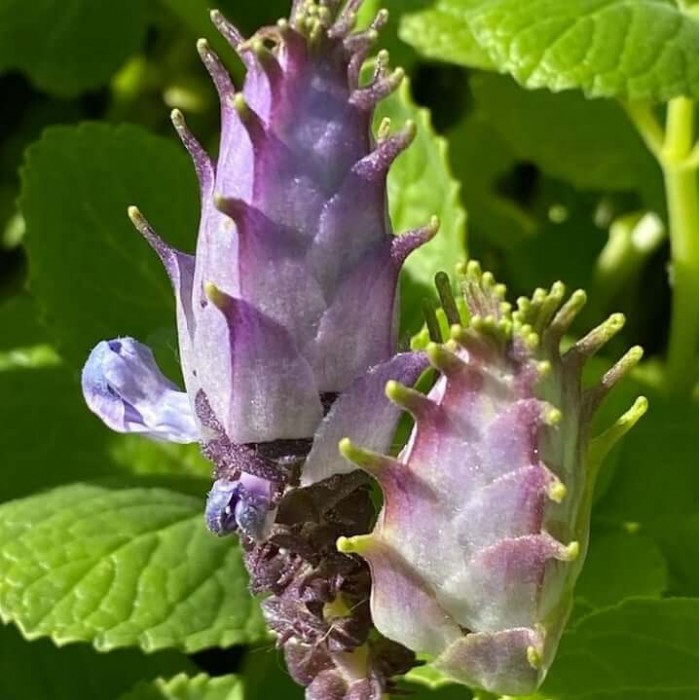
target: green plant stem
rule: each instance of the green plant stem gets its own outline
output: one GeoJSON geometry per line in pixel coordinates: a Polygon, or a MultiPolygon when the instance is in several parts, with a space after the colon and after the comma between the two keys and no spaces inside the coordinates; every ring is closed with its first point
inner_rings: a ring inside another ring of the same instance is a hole
{"type": "Polygon", "coordinates": [[[671,280],[673,292],[670,335],[667,356],[667,382],[669,390],[676,393],[689,393],[697,383],[698,307],[698,195],[697,164],[688,158],[693,147],[693,128],[694,106],[691,100],[680,96],[671,101],[668,106],[666,137],[660,160],[664,176],[667,202],[669,230],[671,243],[671,280]]]}
{"type": "Polygon", "coordinates": [[[697,144],[693,145],[695,104],[688,97],[677,97],[668,102],[665,134],[657,121],[652,108],[647,104],[633,103],[625,105],[628,114],[647,146],[659,162],[663,173],[666,195],[671,254],[672,311],[666,365],[666,385],[669,392],[686,394],[692,391],[697,382],[698,312],[698,173],[697,144]]]}

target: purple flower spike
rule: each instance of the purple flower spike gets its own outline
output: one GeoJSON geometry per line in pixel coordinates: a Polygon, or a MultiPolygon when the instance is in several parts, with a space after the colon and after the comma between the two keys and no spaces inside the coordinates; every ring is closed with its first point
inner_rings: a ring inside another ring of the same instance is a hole
{"type": "Polygon", "coordinates": [[[372,571],[371,617],[379,632],[413,650],[434,656],[434,665],[456,680],[501,695],[530,694],[537,689],[551,663],[571,606],[573,588],[587,550],[593,482],[605,451],[645,413],[646,401],[640,398],[609,432],[590,440],[590,425],[595,409],[613,385],[641,359],[641,348],[632,348],[593,388],[580,387],[583,363],[621,328],[624,318],[616,314],[561,354],[559,342],[586,299],[580,290],[564,302],[564,286],[557,282],[548,293],[538,289],[531,299],[519,299],[516,312],[504,300],[505,289],[472,262],[461,272],[461,286],[470,320],[463,320],[443,278],[438,281],[452,337],[446,344],[431,343],[425,352],[439,377],[427,396],[392,380],[385,389],[390,399],[413,416],[416,423],[408,443],[396,459],[341,440],[339,449],[347,459],[375,477],[384,492],[384,505],[372,534],[339,538],[339,550],[364,556],[372,571]]]}
{"type": "Polygon", "coordinates": [[[92,351],[82,371],[82,388],[88,407],[115,431],[141,433],[153,439],[184,443],[196,442],[199,438],[199,430],[186,393],[182,392],[160,372],[150,349],[131,338],[126,337],[99,343],[92,351]]]}
{"type": "Polygon", "coordinates": [[[178,327],[186,386],[193,396],[201,389],[229,441],[238,444],[311,437],[322,417],[322,396],[342,392],[369,368],[390,358],[395,351],[397,278],[405,256],[437,233],[437,221],[405,236],[393,237],[386,209],[386,173],[392,162],[414,137],[415,125],[410,124],[393,135],[383,132],[375,144],[369,129],[375,104],[400,83],[402,71],[389,72],[385,55],[381,53],[373,81],[361,87],[358,72],[386,15],[381,12],[368,32],[351,32],[356,3],[295,3],[290,20],[262,29],[247,40],[215,10],[211,20],[243,59],[248,72],[242,91],[237,92],[221,62],[204,39],[197,44],[199,52],[220,96],[222,129],[218,160],[214,164],[189,130],[180,111],[171,115],[177,131],[193,160],[200,184],[202,212],[195,258],[170,249],[153,231],[135,208],[131,218],[164,262],[178,298],[178,327]]]}
{"type": "Polygon", "coordinates": [[[177,324],[183,376],[192,406],[206,405],[209,416],[198,415],[199,424],[216,424],[219,434],[203,436],[205,444],[222,438],[231,446],[311,438],[323,417],[325,406],[372,367],[390,360],[395,351],[398,274],[406,256],[437,233],[437,220],[399,237],[393,236],[387,212],[386,177],[390,165],[415,136],[415,125],[410,122],[393,134],[384,126],[375,141],[370,130],[374,105],[401,83],[402,70],[389,71],[386,52],[380,52],[372,80],[364,86],[359,83],[360,69],[387,14],[381,11],[367,31],[352,31],[358,2],[309,2],[294,2],[291,18],[263,28],[246,40],[217,10],[211,13],[213,23],[242,59],[248,72],[242,90],[237,92],[223,65],[204,39],[197,48],[219,94],[221,106],[221,138],[215,163],[188,129],[183,116],[177,109],[171,114],[174,127],[193,161],[200,187],[201,215],[195,256],[175,250],[159,237],[135,206],[128,211],[134,224],[161,259],[173,285],[177,303],[177,324]]]}

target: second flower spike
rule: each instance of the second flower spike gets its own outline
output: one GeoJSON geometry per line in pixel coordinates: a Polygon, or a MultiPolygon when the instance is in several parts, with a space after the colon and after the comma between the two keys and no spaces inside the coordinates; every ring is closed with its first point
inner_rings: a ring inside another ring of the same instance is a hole
{"type": "Polygon", "coordinates": [[[586,299],[582,291],[565,300],[561,283],[519,301],[515,312],[504,300],[505,289],[473,262],[461,272],[462,310],[452,297],[445,277],[438,284],[453,338],[445,343],[429,343],[426,352],[439,377],[427,396],[394,381],[386,384],[389,398],[413,416],[416,424],[406,446],[397,458],[375,453],[347,439],[340,442],[340,451],[351,462],[373,475],[381,486],[385,503],[372,534],[339,539],[340,551],[360,554],[369,562],[372,573],[371,609],[374,623],[383,634],[413,650],[433,656],[435,665],[454,680],[498,694],[521,695],[535,691],[553,658],[571,606],[573,589],[587,549],[593,484],[604,450],[633,424],[647,407],[641,398],[609,433],[591,441],[590,428],[594,411],[607,392],[641,357],[641,348],[632,348],[593,388],[581,388],[582,364],[622,327],[623,318],[616,314],[561,354],[561,339],[586,299]]]}

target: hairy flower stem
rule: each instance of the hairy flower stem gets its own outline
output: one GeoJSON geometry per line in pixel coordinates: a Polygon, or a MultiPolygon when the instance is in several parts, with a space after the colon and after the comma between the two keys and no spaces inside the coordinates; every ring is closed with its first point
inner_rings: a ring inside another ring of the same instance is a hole
{"type": "Polygon", "coordinates": [[[627,112],[648,147],[657,159],[663,172],[666,194],[671,250],[671,283],[673,291],[671,322],[666,369],[666,382],[668,390],[673,393],[689,393],[697,382],[695,355],[698,343],[698,175],[697,144],[693,145],[695,104],[688,97],[676,97],[668,103],[665,134],[657,121],[650,106],[642,104],[626,104],[627,112]]]}

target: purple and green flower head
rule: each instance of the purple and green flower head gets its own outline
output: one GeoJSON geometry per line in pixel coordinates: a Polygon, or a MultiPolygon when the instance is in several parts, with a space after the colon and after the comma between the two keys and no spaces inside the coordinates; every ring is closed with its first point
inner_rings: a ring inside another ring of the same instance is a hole
{"type": "MultiPolygon", "coordinates": [[[[395,237],[387,214],[386,177],[391,163],[412,140],[416,127],[410,122],[394,133],[385,122],[375,138],[370,129],[375,104],[399,85],[403,71],[389,71],[385,52],[380,52],[371,82],[360,85],[360,70],[387,15],[380,11],[367,30],[353,31],[358,2],[303,2],[295,2],[290,17],[245,39],[217,10],[211,13],[214,24],[239,55],[248,72],[241,90],[237,89],[216,54],[203,39],[197,49],[221,99],[221,132],[217,161],[213,161],[187,127],[180,111],[172,112],[173,123],[194,164],[200,185],[201,215],[195,254],[177,251],[158,236],[135,206],[128,211],[133,222],[160,258],[170,278],[176,298],[179,354],[186,392],[180,392],[160,373],[149,350],[131,338],[102,342],[88,360],[82,382],[88,405],[113,429],[183,442],[199,440],[215,464],[217,481],[207,512],[207,523],[222,535],[242,523],[219,511],[226,492],[232,497],[223,507],[240,514],[250,489],[242,487],[242,472],[280,485],[288,479],[294,458],[273,471],[254,458],[256,445],[292,440],[301,460],[317,430],[332,431],[325,423],[343,419],[342,436],[360,412],[352,409],[353,393],[383,442],[389,441],[398,414],[372,385],[393,376],[411,381],[426,362],[409,353],[396,357],[398,275],[405,257],[437,232],[436,219],[420,229],[395,237]],[[335,399],[350,390],[343,409],[323,416],[335,399]],[[372,420],[372,411],[389,416],[388,421],[372,420]],[[130,348],[126,359],[118,348],[130,348]]],[[[243,528],[249,535],[260,536],[260,528],[243,528]]]]}
{"type": "Polygon", "coordinates": [[[286,652],[291,674],[307,687],[308,700],[335,697],[379,700],[390,676],[412,667],[414,651],[432,657],[435,665],[456,681],[509,696],[535,691],[551,663],[571,606],[573,588],[586,552],[594,481],[605,451],[645,412],[642,398],[608,432],[591,439],[593,413],[613,385],[641,359],[641,349],[633,348],[591,388],[581,386],[583,363],[620,329],[624,319],[617,314],[562,352],[564,337],[586,298],[580,291],[566,299],[561,283],[510,306],[503,287],[474,263],[461,267],[457,299],[443,274],[436,280],[443,310],[428,317],[428,341],[412,352],[397,352],[398,276],[406,256],[437,233],[437,221],[396,237],[387,212],[387,170],[416,134],[412,122],[395,132],[385,120],[375,135],[370,131],[375,104],[398,86],[403,72],[389,70],[386,52],[378,53],[370,83],[360,83],[361,69],[388,14],[381,10],[366,31],[353,30],[360,0],[296,0],[290,17],[245,38],[216,10],[211,19],[247,67],[240,90],[205,40],[197,48],[221,100],[221,133],[216,161],[206,152],[175,109],[171,121],[192,159],[199,183],[201,215],[194,253],[177,251],[158,236],[138,209],[130,207],[130,218],[163,263],[174,290],[183,391],[161,373],[149,348],[128,337],[99,342],[90,355],[81,376],[87,405],[112,429],[180,443],[197,442],[214,466],[214,481],[205,510],[206,525],[216,534],[240,533],[254,591],[271,593],[262,610],[286,652]],[[396,457],[390,448],[403,410],[415,420],[408,442],[396,457]],[[378,480],[385,500],[374,527],[367,478],[358,467],[378,480]],[[436,381],[425,395],[412,387],[431,364],[436,381]],[[371,620],[366,612],[371,569],[371,620]],[[370,637],[372,624],[383,638],[370,637]]]}
{"type": "MultiPolygon", "coordinates": [[[[362,555],[372,569],[372,618],[379,631],[415,651],[432,656],[435,666],[455,680],[499,694],[520,695],[535,691],[550,666],[571,607],[573,589],[587,550],[594,480],[604,454],[647,410],[643,397],[607,432],[590,439],[592,415],[607,393],[641,359],[642,349],[634,346],[593,387],[583,388],[581,377],[584,362],[620,330],[625,319],[617,313],[562,352],[562,339],[586,300],[580,290],[565,300],[563,284],[519,300],[514,310],[504,299],[505,288],[472,262],[459,272],[460,298],[455,302],[445,275],[437,277],[450,337],[446,342],[429,342],[425,351],[438,377],[427,395],[392,380],[385,386],[389,399],[413,416],[415,424],[407,444],[397,457],[371,451],[349,439],[340,440],[340,450],[348,460],[346,470],[358,467],[373,475],[381,486],[385,502],[372,534],[339,539],[339,550],[362,555]]],[[[434,316],[429,324],[437,341],[441,331],[434,316]]]]}

